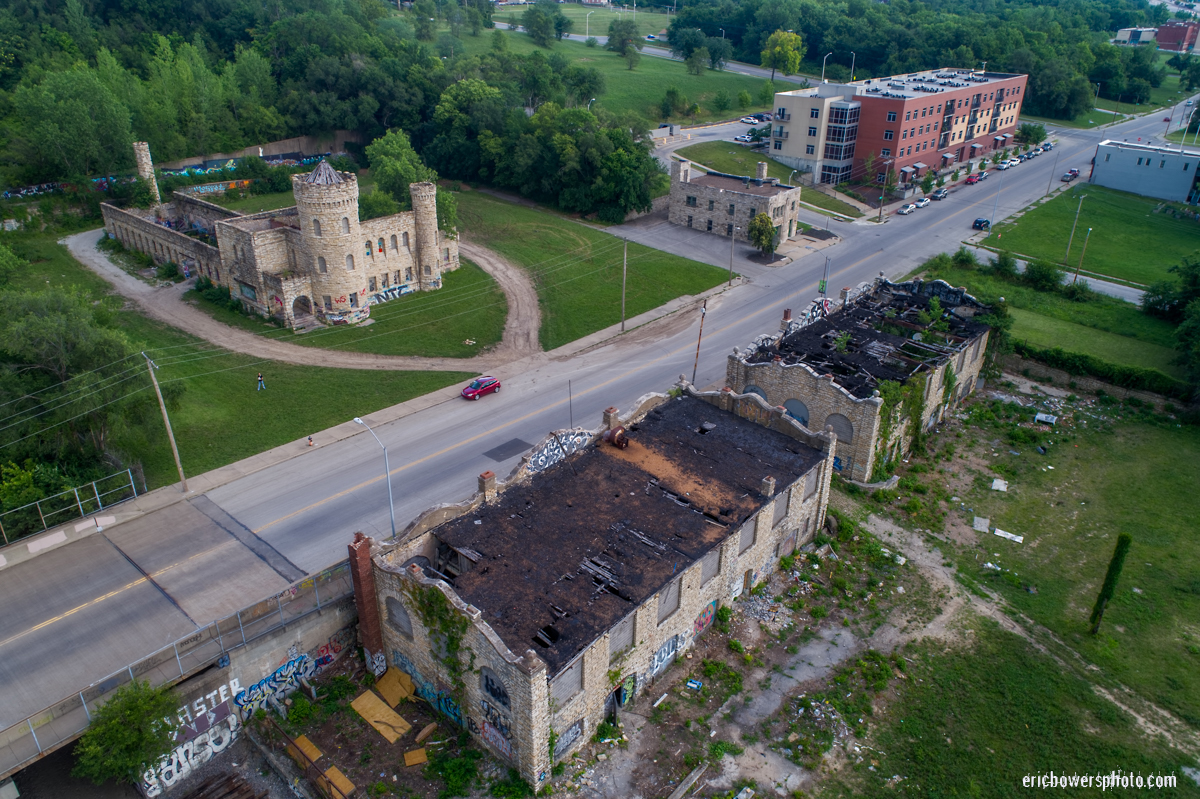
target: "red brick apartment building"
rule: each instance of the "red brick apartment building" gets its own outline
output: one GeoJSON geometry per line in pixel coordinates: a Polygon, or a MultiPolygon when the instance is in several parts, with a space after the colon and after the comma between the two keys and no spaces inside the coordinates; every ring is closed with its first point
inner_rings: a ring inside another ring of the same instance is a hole
{"type": "Polygon", "coordinates": [[[894,169],[900,182],[919,180],[929,169],[937,170],[1012,145],[1027,81],[1026,75],[955,69],[940,69],[906,75],[863,80],[844,84],[824,83],[812,88],[776,93],[776,117],[772,124],[771,157],[807,173],[810,182],[837,183],[864,178],[866,158],[874,155],[873,180],[883,183],[888,169],[894,169]]]}
{"type": "Polygon", "coordinates": [[[1179,20],[1171,20],[1159,27],[1157,31],[1157,45],[1159,49],[1181,52],[1189,52],[1194,49],[1200,29],[1200,22],[1179,20]]]}

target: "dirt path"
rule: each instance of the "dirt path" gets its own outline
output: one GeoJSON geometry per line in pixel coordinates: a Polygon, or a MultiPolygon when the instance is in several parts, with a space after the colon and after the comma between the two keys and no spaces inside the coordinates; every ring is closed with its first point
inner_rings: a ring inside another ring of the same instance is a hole
{"type": "Polygon", "coordinates": [[[536,291],[525,273],[495,253],[477,244],[462,242],[462,251],[495,279],[505,293],[508,304],[508,313],[502,343],[488,353],[466,359],[382,355],[307,347],[275,340],[225,325],[181,299],[188,283],[153,288],[115,265],[96,246],[104,230],[98,229],[66,237],[62,242],[77,260],[112,284],[118,293],[137,304],[144,314],[226,349],[255,357],[306,366],[399,371],[492,371],[498,366],[540,351],[538,340],[540,314],[536,291]]]}

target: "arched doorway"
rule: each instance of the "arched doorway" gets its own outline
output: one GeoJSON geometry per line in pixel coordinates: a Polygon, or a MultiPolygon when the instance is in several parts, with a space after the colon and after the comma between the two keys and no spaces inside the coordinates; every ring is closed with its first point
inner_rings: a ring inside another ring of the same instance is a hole
{"type": "Polygon", "coordinates": [[[306,325],[310,321],[313,314],[312,304],[309,298],[305,296],[299,296],[293,301],[291,311],[291,325],[294,327],[306,325]]]}

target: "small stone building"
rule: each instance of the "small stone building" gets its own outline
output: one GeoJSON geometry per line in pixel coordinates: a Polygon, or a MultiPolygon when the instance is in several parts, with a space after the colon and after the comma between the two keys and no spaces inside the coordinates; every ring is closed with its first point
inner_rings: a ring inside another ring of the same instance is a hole
{"type": "Polygon", "coordinates": [[[748,241],[748,228],[750,220],[759,213],[768,214],[775,226],[777,243],[791,238],[800,232],[797,213],[797,205],[801,192],[800,188],[781,184],[778,179],[767,177],[767,162],[758,162],[756,177],[752,178],[712,172],[697,172],[689,161],[672,160],[668,221],[673,224],[701,230],[728,237],[732,234],[739,240],[748,241]]]}
{"type": "Polygon", "coordinates": [[[360,636],[377,669],[398,668],[412,677],[417,693],[537,786],[556,762],[574,751],[601,723],[646,690],[711,625],[715,613],[776,570],[779,559],[808,542],[824,522],[836,440],[831,433],[812,433],[755,395],[739,396],[730,391],[698,393],[681,380],[679,396],[647,395],[625,419],[610,407],[599,431],[571,430],[552,433],[501,485],[490,471],[480,476],[480,493],[463,505],[436,507],[414,522],[398,542],[378,544],[360,535],[349,549],[360,611],[360,636]]]}
{"type": "Polygon", "coordinates": [[[151,255],[158,264],[172,261],[226,287],[249,311],[282,319],[288,327],[301,327],[313,319],[329,324],[355,323],[369,318],[370,307],[413,291],[440,289],[443,273],[459,267],[457,240],[437,228],[435,184],[418,182],[410,187],[414,210],[360,222],[358,214],[358,186],[355,174],[336,171],[324,160],[310,173],[292,176],[296,206],[246,216],[178,190],[168,204],[160,203],[146,144],[136,143],[139,174],[150,182],[155,203],[152,209],[122,208],[102,203],[106,231],[125,246],[151,255]]]}
{"type": "Polygon", "coordinates": [[[832,427],[838,438],[838,454],[833,467],[846,478],[862,482],[870,481],[881,458],[884,464],[906,452],[913,436],[901,403],[895,401],[886,409],[879,385],[887,380],[900,387],[920,383],[920,429],[931,428],[980,382],[990,328],[974,318],[988,309],[962,288],[953,288],[943,280],[895,283],[879,278],[872,284],[864,284],[857,290],[843,289],[840,305],[818,299],[802,319],[792,319],[786,310],[779,333],[761,336],[745,350],[735,348],[727,361],[726,385],[737,393],[755,393],[809,429],[820,430],[832,427]],[[930,312],[935,297],[942,310],[940,315],[930,312]]]}

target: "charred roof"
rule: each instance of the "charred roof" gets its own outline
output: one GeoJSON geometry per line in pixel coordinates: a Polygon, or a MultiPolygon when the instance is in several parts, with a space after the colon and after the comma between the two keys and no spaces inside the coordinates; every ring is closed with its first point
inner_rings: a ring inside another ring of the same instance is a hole
{"type": "Polygon", "coordinates": [[[623,450],[600,443],[533,476],[530,482],[502,491],[496,502],[433,529],[439,545],[439,566],[446,556],[461,566],[453,584],[460,597],[481,610],[484,618],[514,652],[533,648],[547,663],[552,676],[629,613],[736,530],[769,500],[759,493],[763,478],[772,476],[781,487],[789,485],[820,463],[821,451],[689,396],[666,402],[628,428],[629,446],[623,450]]]}
{"type": "Polygon", "coordinates": [[[778,337],[761,336],[744,357],[746,364],[765,363],[778,359],[785,365],[804,364],[820,375],[832,375],[836,384],[860,399],[870,397],[882,380],[904,381],[917,374],[935,368],[956,355],[990,328],[975,317],[989,309],[962,289],[951,287],[942,280],[929,282],[917,280],[896,284],[880,279],[871,291],[866,291],[841,308],[808,324],[790,323],[778,337]],[[942,312],[936,313],[933,304],[935,297],[942,312]]]}

